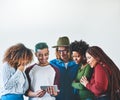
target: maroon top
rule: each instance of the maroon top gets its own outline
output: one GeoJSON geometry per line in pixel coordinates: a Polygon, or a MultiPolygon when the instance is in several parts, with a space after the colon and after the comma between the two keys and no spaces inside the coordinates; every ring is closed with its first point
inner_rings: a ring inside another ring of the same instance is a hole
{"type": "MultiPolygon", "coordinates": [[[[93,74],[90,81],[86,86],[87,89],[94,93],[95,96],[99,96],[106,93],[108,88],[108,76],[104,68],[99,64],[97,64],[94,69],[93,74]]],[[[110,72],[110,71],[109,67],[105,66],[108,71],[110,72]]]]}

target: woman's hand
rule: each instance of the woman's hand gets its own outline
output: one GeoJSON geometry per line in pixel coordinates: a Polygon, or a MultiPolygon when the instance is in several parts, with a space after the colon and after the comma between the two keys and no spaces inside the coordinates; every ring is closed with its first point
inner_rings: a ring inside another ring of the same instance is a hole
{"type": "Polygon", "coordinates": [[[83,77],[81,78],[80,83],[84,85],[86,88],[87,83],[89,83],[86,77],[85,76],[81,76],[83,77]]]}
{"type": "Polygon", "coordinates": [[[19,71],[24,71],[24,68],[26,68],[22,65],[20,65],[20,67],[19,65],[17,69],[21,70],[19,71]]]}

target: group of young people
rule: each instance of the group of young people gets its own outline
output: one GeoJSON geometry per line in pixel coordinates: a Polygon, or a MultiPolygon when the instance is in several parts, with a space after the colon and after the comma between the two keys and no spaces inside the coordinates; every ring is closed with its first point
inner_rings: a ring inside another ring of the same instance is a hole
{"type": "Polygon", "coordinates": [[[83,40],[71,42],[67,36],[62,36],[64,37],[59,37],[57,43],[53,48],[55,48],[55,50],[56,58],[50,61],[48,61],[49,57],[49,48],[46,42],[41,42],[36,44],[35,47],[35,53],[34,53],[38,60],[38,62],[32,65],[28,66],[32,61],[34,56],[33,51],[25,46],[24,44],[20,43],[12,46],[7,49],[4,55],[3,62],[4,62],[2,74],[4,87],[3,85],[3,88],[0,93],[1,97],[1,100],[24,100],[23,95],[27,95],[29,100],[119,100],[118,98],[113,95],[117,94],[115,95],[120,95],[120,70],[115,64],[101,48],[97,46],[90,46],[84,41],[83,40]]]}

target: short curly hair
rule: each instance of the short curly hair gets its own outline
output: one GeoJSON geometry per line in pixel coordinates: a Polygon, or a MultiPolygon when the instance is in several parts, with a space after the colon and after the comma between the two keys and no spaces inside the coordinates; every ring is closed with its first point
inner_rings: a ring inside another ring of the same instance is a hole
{"type": "Polygon", "coordinates": [[[89,44],[88,44],[84,41],[83,40],[77,41],[76,40],[70,44],[70,53],[71,55],[73,51],[75,51],[79,53],[83,58],[84,56],[84,61],[83,59],[82,63],[86,63],[86,59],[85,55],[86,51],[89,47],[89,44]]]}

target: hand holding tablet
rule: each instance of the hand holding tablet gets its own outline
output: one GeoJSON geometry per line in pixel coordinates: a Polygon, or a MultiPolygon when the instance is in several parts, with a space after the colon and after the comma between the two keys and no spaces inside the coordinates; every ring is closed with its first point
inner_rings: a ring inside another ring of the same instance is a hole
{"type": "Polygon", "coordinates": [[[51,87],[52,88],[53,86],[54,91],[59,92],[58,86],[57,85],[53,85],[51,86],[41,86],[39,87],[43,90],[47,90],[49,87],[49,91],[51,87]]]}

